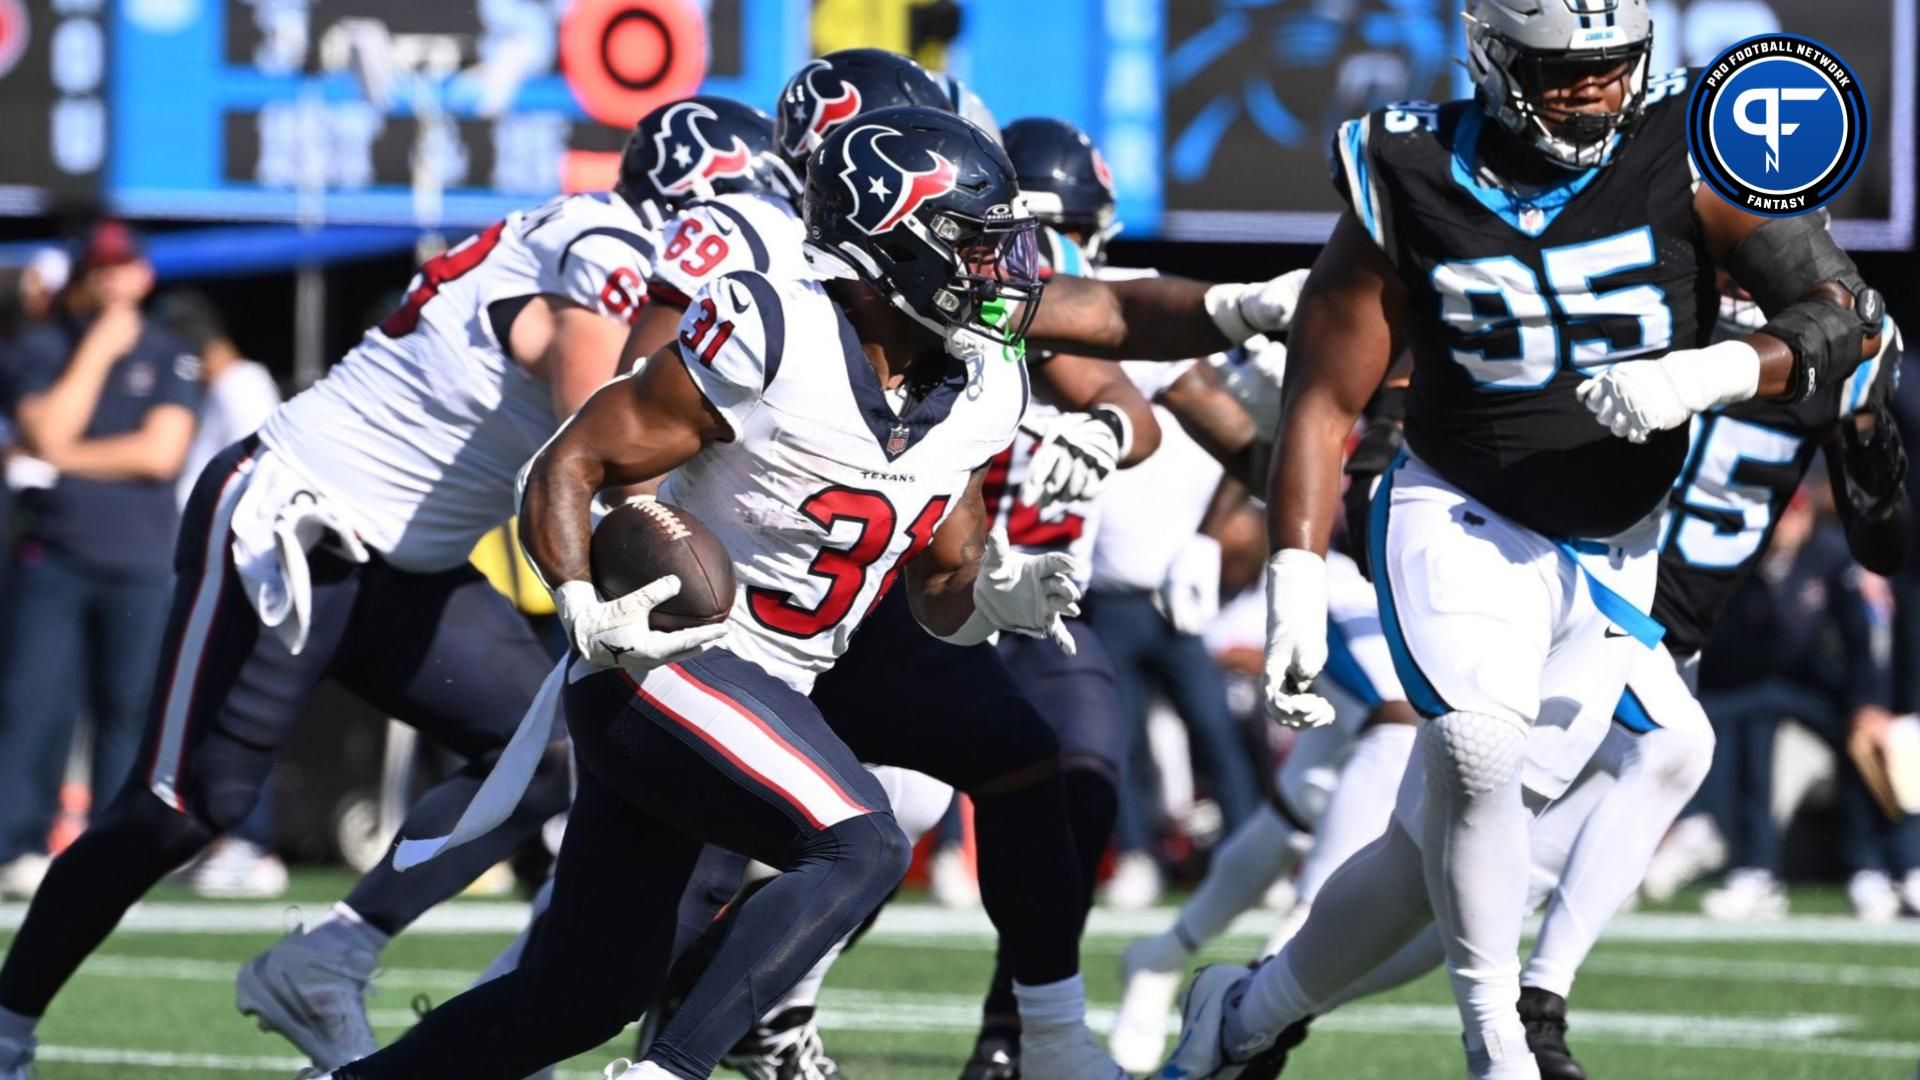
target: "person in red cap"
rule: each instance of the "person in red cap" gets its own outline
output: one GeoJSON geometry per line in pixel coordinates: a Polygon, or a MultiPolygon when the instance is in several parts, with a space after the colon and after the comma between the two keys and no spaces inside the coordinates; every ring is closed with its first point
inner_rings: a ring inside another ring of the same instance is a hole
{"type": "Polygon", "coordinates": [[[46,870],[45,847],[68,745],[83,705],[95,724],[91,790],[102,800],[120,787],[137,749],[170,595],[177,513],[173,489],[193,436],[202,389],[199,358],[188,345],[146,320],[139,307],[153,287],[153,272],[133,231],[111,219],[92,226],[79,250],[73,276],[53,316],[28,330],[17,343],[0,397],[15,426],[18,449],[51,465],[54,481],[22,498],[27,522],[12,553],[8,592],[0,606],[0,740],[10,751],[0,757],[0,896],[31,894],[46,870]]]}

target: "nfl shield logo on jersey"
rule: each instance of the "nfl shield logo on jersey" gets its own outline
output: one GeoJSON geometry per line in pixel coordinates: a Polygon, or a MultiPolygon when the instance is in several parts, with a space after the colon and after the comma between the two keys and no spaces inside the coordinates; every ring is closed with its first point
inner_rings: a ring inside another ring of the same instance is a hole
{"type": "Polygon", "coordinates": [[[889,458],[897,457],[908,447],[909,431],[906,425],[902,423],[897,423],[892,426],[885,447],[885,451],[889,458]]]}

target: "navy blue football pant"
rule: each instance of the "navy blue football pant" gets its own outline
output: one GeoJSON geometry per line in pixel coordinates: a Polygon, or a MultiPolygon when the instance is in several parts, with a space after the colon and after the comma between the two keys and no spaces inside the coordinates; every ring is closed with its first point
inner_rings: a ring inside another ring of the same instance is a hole
{"type": "Polygon", "coordinates": [[[1796,718],[1834,747],[1837,759],[1836,800],[1841,858],[1849,871],[1878,870],[1898,876],[1920,866],[1920,818],[1893,823],[1879,811],[1844,749],[1849,719],[1829,696],[1777,677],[1738,689],[1703,693],[1700,700],[1716,731],[1714,764],[1694,803],[1712,813],[1729,843],[1731,867],[1763,869],[1778,875],[1782,870],[1778,829],[1771,812],[1774,740],[1782,718],[1796,718]]]}
{"type": "Polygon", "coordinates": [[[164,631],[171,590],[171,578],[129,578],[106,574],[28,537],[18,547],[0,617],[0,762],[0,864],[30,852],[44,852],[77,723],[83,712],[91,718],[93,735],[90,788],[97,804],[103,805],[125,781],[138,750],[154,667],[164,631]]]}
{"type": "Polygon", "coordinates": [[[818,680],[811,696],[829,723],[863,762],[914,769],[946,782],[970,796],[974,805],[982,902],[996,928],[1011,977],[1026,985],[1042,985],[1072,976],[1079,970],[1078,945],[1086,914],[1086,886],[1069,807],[1068,775],[1060,769],[1067,747],[994,647],[949,645],[926,633],[912,616],[903,588],[891,589],[865,621],[841,660],[818,680]]]}
{"type": "Polygon", "coordinates": [[[551,907],[517,969],[443,1004],[394,1045],[336,1074],[344,1080],[449,1076],[511,1080],[599,1045],[641,1014],[666,976],[672,957],[681,900],[706,843],[762,861],[783,870],[742,904],[710,966],[648,1049],[647,1058],[679,1077],[705,1078],[728,1049],[839,939],[854,930],[903,878],[911,854],[880,787],[804,696],[722,648],[653,672],[640,683],[618,670],[589,677],[567,689],[566,708],[581,778],[556,870],[551,907]]]}
{"type": "Polygon", "coordinates": [[[1224,679],[1199,636],[1177,632],[1154,607],[1150,593],[1096,588],[1083,602],[1086,620],[1105,646],[1114,671],[1126,742],[1122,763],[1122,794],[1115,837],[1121,851],[1148,851],[1152,830],[1151,809],[1158,804],[1154,769],[1145,734],[1149,690],[1157,687],[1167,695],[1189,732],[1197,761],[1224,816],[1224,835],[1231,833],[1258,806],[1260,786],[1251,755],[1227,705],[1224,679]]]}
{"type": "MultiPolygon", "coordinates": [[[[901,593],[885,597],[834,669],[821,677],[811,695],[828,722],[865,762],[915,768],[973,794],[983,900],[1000,933],[997,964],[983,1012],[996,1025],[1013,1024],[1017,1014],[1012,982],[1039,985],[1072,975],[1077,968],[1078,939],[1091,903],[1095,870],[1106,849],[1115,813],[1119,733],[1111,669],[1098,642],[1083,624],[1068,623],[1080,650],[1074,658],[1047,640],[1003,633],[998,647],[956,647],[937,640],[916,625],[901,593]],[[1043,767],[1058,760],[1058,772],[1043,767]]],[[[702,860],[677,919],[688,942],[709,927],[713,914],[739,884],[742,865],[710,854],[702,860]]]]}
{"type": "MultiPolygon", "coordinates": [[[[358,566],[317,550],[311,560],[313,602],[309,639],[297,657],[261,626],[232,565],[228,525],[240,475],[256,448],[250,439],[224,451],[207,466],[185,511],[176,556],[177,580],[140,753],[128,782],[86,833],[54,863],[0,971],[0,1007],[38,1017],[67,978],[153,883],[249,816],[280,747],[313,687],[328,677],[464,757],[466,767],[422,796],[401,827],[403,837],[428,837],[447,833],[466,806],[537,691],[551,663],[519,614],[469,566],[433,575],[401,572],[378,560],[358,566]]],[[[362,880],[346,901],[371,925],[393,934],[434,904],[457,893],[565,806],[564,761],[554,760],[507,825],[404,876],[385,861],[362,880]]]]}

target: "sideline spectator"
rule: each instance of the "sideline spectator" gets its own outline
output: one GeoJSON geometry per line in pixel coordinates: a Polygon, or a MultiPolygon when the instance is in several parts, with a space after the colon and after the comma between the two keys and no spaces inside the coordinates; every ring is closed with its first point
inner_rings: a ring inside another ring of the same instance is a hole
{"type": "Polygon", "coordinates": [[[1783,717],[1796,719],[1835,746],[1839,850],[1851,874],[1848,893],[1861,917],[1878,920],[1895,918],[1902,907],[1892,879],[1920,866],[1913,822],[1895,826],[1878,811],[1844,749],[1851,726],[1886,722],[1893,692],[1886,623],[1885,585],[1855,565],[1839,523],[1819,516],[1804,488],[1783,514],[1758,572],[1728,608],[1724,631],[1706,648],[1701,665],[1701,701],[1718,735],[1713,769],[1698,799],[1714,813],[1732,852],[1726,883],[1703,896],[1702,908],[1711,917],[1732,919],[1781,918],[1788,902],[1780,880],[1780,842],[1772,810],[1774,736],[1783,717]]]}
{"type": "Polygon", "coordinates": [[[192,438],[201,389],[198,358],[174,336],[148,323],[138,307],[152,289],[153,273],[127,226],[108,220],[91,229],[56,316],[24,335],[15,352],[8,395],[20,448],[57,470],[56,482],[21,499],[25,516],[0,614],[0,781],[0,893],[30,895],[46,871],[45,845],[72,736],[83,708],[93,719],[92,792],[97,803],[110,797],[127,776],[136,754],[170,596],[177,513],[173,489],[192,438]]]}

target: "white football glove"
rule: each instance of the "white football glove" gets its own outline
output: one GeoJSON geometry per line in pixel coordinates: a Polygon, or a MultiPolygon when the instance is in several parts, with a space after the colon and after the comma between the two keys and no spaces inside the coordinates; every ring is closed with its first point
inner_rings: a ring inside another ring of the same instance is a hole
{"type": "Polygon", "coordinates": [[[1097,498],[1132,445],[1131,423],[1120,409],[1110,406],[1099,406],[1089,411],[1063,413],[1034,434],[1042,440],[1032,453],[1019,495],[1021,502],[1039,509],[1058,501],[1083,502],[1097,498]]]}
{"type": "Polygon", "coordinates": [[[1237,345],[1258,334],[1280,335],[1288,329],[1310,270],[1304,268],[1288,272],[1265,282],[1216,284],[1207,290],[1204,297],[1206,309],[1224,336],[1237,345]]]}
{"type": "Polygon", "coordinates": [[[1030,555],[1013,550],[1003,528],[990,533],[973,589],[975,613],[997,629],[1051,639],[1070,655],[1076,654],[1076,644],[1064,625],[1064,618],[1078,616],[1081,591],[1075,581],[1079,568],[1078,560],[1064,551],[1030,555]]]}
{"type": "Polygon", "coordinates": [[[1270,719],[1284,727],[1309,728],[1324,726],[1335,718],[1332,704],[1310,690],[1328,657],[1326,564],[1323,557],[1302,549],[1282,549],[1269,560],[1266,572],[1268,611],[1266,650],[1262,689],[1270,719]]]}
{"type": "Polygon", "coordinates": [[[1611,433],[1635,443],[1645,443],[1652,433],[1682,426],[1699,412],[1752,398],[1757,391],[1760,367],[1758,352],[1741,340],[1730,340],[1699,349],[1675,350],[1657,359],[1623,361],[1577,387],[1577,397],[1611,433]]]}
{"type": "Polygon", "coordinates": [[[1218,541],[1205,535],[1197,534],[1187,540],[1169,566],[1165,578],[1154,594],[1154,604],[1176,631],[1185,634],[1201,634],[1213,621],[1219,613],[1221,547],[1218,541]]]}
{"type": "Polygon", "coordinates": [[[1287,349],[1283,343],[1257,335],[1238,349],[1213,355],[1208,361],[1217,371],[1227,392],[1245,409],[1255,422],[1257,438],[1270,443],[1276,440],[1281,420],[1287,349]]]}
{"type": "Polygon", "coordinates": [[[721,640],[729,630],[725,623],[670,631],[651,629],[649,619],[652,609],[680,592],[681,583],[676,575],[664,575],[635,592],[611,601],[601,601],[593,585],[584,581],[568,581],[553,591],[556,613],[574,650],[594,666],[605,668],[620,667],[641,675],[657,667],[687,660],[721,640]]]}

